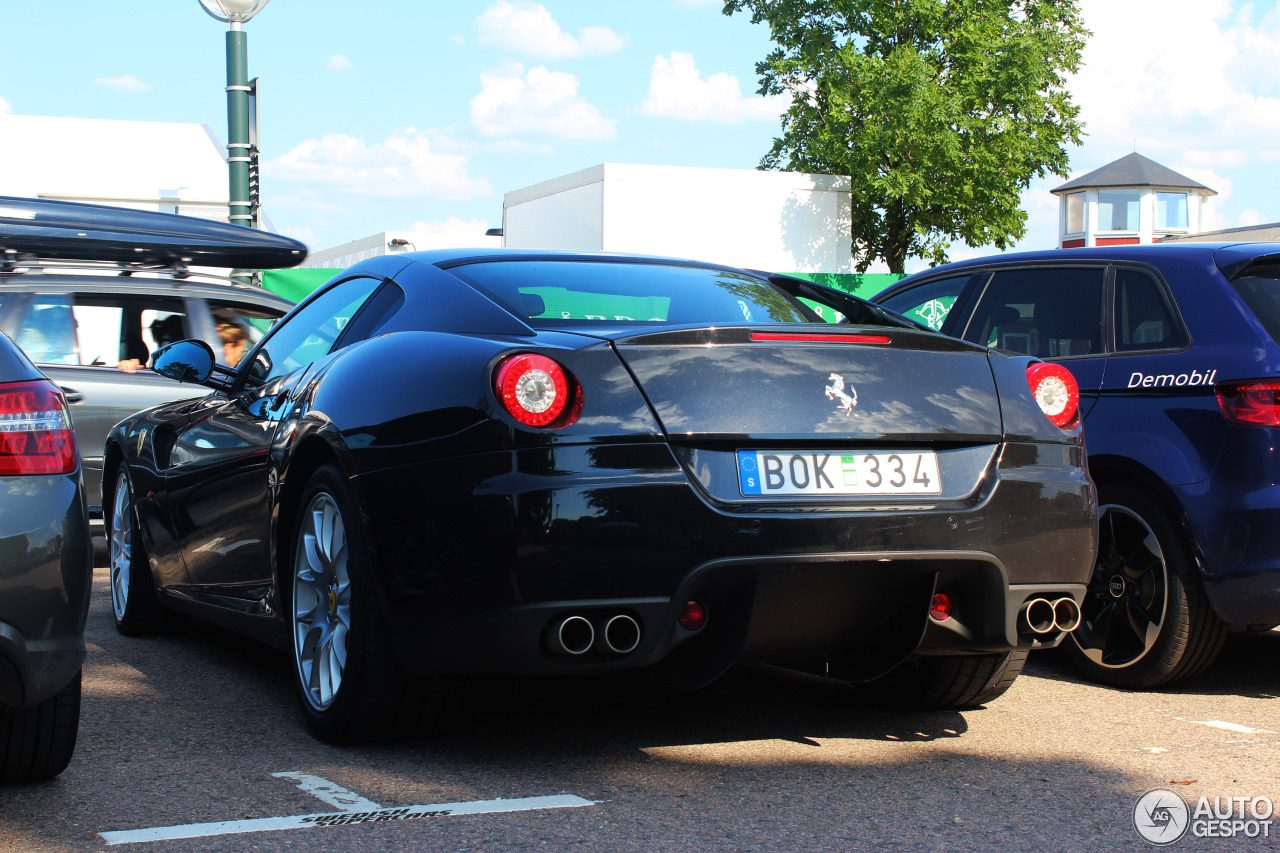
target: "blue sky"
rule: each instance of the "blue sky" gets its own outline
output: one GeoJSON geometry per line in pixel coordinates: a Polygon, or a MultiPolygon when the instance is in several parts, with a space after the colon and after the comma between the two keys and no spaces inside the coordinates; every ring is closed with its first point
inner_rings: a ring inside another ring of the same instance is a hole
{"type": "MultiPolygon", "coordinates": [[[[724,17],[720,0],[481,0],[472,3],[429,0],[276,0],[248,25],[250,74],[261,78],[265,202],[275,226],[320,250],[379,231],[413,228],[475,230],[500,224],[503,193],[606,161],[753,169],[777,132],[779,105],[756,96],[754,65],[769,49],[768,32],[742,15],[724,17]]],[[[1090,136],[1072,154],[1072,173],[1080,174],[1136,150],[1219,191],[1215,226],[1280,221],[1280,16],[1274,4],[1216,0],[1081,0],[1081,9],[1094,35],[1072,88],[1090,136]]],[[[195,0],[138,0],[128,5],[89,0],[0,1],[0,24],[10,36],[0,57],[0,111],[20,114],[206,123],[226,138],[224,26],[205,15],[195,0]]],[[[1048,190],[1062,180],[1035,181],[1023,199],[1031,218],[1025,249],[1054,245],[1058,210],[1048,190]]],[[[957,245],[952,258],[981,253],[957,245]]]]}

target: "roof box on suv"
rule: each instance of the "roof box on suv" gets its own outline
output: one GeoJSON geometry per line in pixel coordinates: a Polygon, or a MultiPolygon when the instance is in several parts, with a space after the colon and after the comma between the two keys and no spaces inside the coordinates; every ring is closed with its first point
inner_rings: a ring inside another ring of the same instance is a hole
{"type": "Polygon", "coordinates": [[[173,214],[43,199],[0,197],[0,264],[39,260],[108,262],[136,268],[196,265],[221,268],[272,269],[294,267],[306,259],[307,247],[300,242],[283,236],[246,227],[173,214]]]}

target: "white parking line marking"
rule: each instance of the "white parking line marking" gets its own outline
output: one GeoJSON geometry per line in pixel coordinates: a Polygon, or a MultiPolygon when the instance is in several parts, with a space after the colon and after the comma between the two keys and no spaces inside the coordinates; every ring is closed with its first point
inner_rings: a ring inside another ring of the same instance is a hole
{"type": "Polygon", "coordinates": [[[336,808],[351,811],[375,811],[381,809],[380,805],[334,783],[321,777],[299,772],[289,771],[270,774],[278,778],[287,778],[297,781],[299,789],[336,808]]]}
{"type": "Polygon", "coordinates": [[[595,802],[572,795],[551,796],[411,806],[360,812],[343,812],[218,822],[97,833],[110,845],[293,829],[311,829],[320,827],[453,816],[592,806],[595,802]]]}
{"type": "Polygon", "coordinates": [[[1191,720],[1190,722],[1242,734],[1277,733],[1270,730],[1252,728],[1237,724],[1215,720],[1207,721],[1197,721],[1191,720]]]}

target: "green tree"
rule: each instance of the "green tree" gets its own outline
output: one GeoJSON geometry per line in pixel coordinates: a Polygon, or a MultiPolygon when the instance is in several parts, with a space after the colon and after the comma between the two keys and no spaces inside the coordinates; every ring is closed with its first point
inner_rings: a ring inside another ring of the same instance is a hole
{"type": "Polygon", "coordinates": [[[853,253],[859,273],[881,257],[893,272],[902,272],[908,257],[923,257],[935,264],[945,262],[951,241],[1006,248],[1025,234],[1026,213],[1020,208],[1020,194],[1034,177],[1067,176],[1067,142],[1079,146],[1082,129],[1062,75],[1077,71],[1087,32],[1073,0],[726,0],[724,15],[750,10],[752,23],[768,23],[776,47],[756,66],[762,95],[790,94],[791,105],[782,118],[782,129],[759,167],[851,176],[853,253]]]}

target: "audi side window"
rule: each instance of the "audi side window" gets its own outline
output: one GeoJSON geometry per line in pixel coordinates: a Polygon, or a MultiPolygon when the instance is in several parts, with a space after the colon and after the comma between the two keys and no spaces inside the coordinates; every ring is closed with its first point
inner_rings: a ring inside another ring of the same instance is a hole
{"type": "Polygon", "coordinates": [[[877,303],[936,331],[941,331],[955,303],[972,276],[966,275],[931,281],[897,294],[877,303]]]}
{"type": "Polygon", "coordinates": [[[1181,348],[1187,344],[1186,332],[1171,310],[1159,284],[1146,272],[1128,269],[1117,269],[1115,279],[1115,304],[1114,308],[1115,348],[1119,352],[1181,348]]]}
{"type": "Polygon", "coordinates": [[[249,377],[261,383],[306,366],[328,354],[343,330],[381,283],[380,279],[358,277],[338,283],[312,299],[284,322],[277,325],[254,354],[248,370],[249,377]]]}
{"type": "Polygon", "coordinates": [[[1102,354],[1104,268],[1035,268],[997,271],[988,285],[965,331],[964,340],[1002,350],[1046,359],[1102,354]]]}

